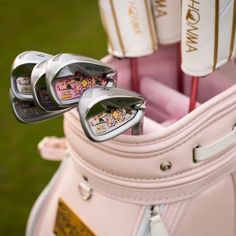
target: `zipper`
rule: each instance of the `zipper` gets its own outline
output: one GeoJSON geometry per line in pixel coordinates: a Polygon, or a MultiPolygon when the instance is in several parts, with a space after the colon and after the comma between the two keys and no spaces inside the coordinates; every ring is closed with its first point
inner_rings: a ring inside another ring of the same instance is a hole
{"type": "Polygon", "coordinates": [[[151,207],[150,221],[151,235],[149,236],[168,236],[168,233],[165,227],[161,218],[161,211],[159,206],[157,205],[151,207]]]}
{"type": "Polygon", "coordinates": [[[151,205],[153,206],[147,206],[144,212],[142,220],[136,234],[136,236],[168,236],[168,233],[165,227],[161,218],[161,214],[166,207],[165,205],[159,205],[161,206],[155,205],[151,205]]]}

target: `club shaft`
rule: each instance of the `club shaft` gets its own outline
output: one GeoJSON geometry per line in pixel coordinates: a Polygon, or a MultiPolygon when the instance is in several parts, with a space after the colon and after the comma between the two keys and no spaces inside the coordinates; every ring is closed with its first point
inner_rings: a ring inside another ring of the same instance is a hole
{"type": "Polygon", "coordinates": [[[199,77],[193,76],[192,79],[191,93],[189,107],[189,112],[193,111],[196,107],[196,105],[198,94],[199,81],[199,77]]]}
{"type": "Polygon", "coordinates": [[[138,71],[138,58],[130,58],[130,62],[131,74],[131,86],[133,91],[138,92],[139,92],[140,88],[139,80],[138,71]]]}
{"type": "Polygon", "coordinates": [[[183,72],[181,68],[182,59],[181,50],[181,43],[180,41],[177,45],[177,81],[178,91],[181,93],[185,92],[184,91],[184,76],[183,72]]]}

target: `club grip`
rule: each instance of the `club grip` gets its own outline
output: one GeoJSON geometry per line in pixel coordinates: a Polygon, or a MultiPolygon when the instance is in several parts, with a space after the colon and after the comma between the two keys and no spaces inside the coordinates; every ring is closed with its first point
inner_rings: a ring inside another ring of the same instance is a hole
{"type": "Polygon", "coordinates": [[[204,0],[183,0],[182,17],[182,68],[185,73],[194,76],[206,76],[229,61],[234,53],[235,49],[235,35],[236,13],[236,1],[204,0]]]}
{"type": "Polygon", "coordinates": [[[152,8],[150,0],[130,0],[132,1],[122,0],[117,1],[113,0],[99,0],[99,4],[102,21],[104,27],[107,34],[109,47],[108,48],[109,53],[117,57],[138,57],[147,55],[152,53],[156,50],[158,46],[157,41],[156,31],[154,19],[152,12],[152,8]]]}

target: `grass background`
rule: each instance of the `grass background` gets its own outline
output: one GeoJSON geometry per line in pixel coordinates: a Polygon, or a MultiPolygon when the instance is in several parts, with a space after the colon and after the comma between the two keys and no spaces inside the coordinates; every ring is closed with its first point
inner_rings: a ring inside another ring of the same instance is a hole
{"type": "Polygon", "coordinates": [[[1,128],[0,133],[0,196],[0,235],[24,235],[27,219],[31,208],[37,197],[49,181],[58,166],[58,163],[46,161],[41,159],[37,151],[37,144],[43,137],[52,135],[63,136],[62,117],[41,123],[32,125],[25,125],[18,122],[13,115],[9,103],[8,97],[10,82],[9,78],[11,65],[15,57],[20,53],[27,50],[36,50],[56,54],[61,52],[76,53],[89,56],[96,58],[102,58],[106,53],[106,38],[102,28],[97,4],[97,0],[79,0],[61,1],[63,0],[52,1],[44,0],[35,2],[26,0],[16,1],[18,0],[0,0],[0,6],[1,10],[0,19],[1,24],[0,37],[0,119],[1,128]]]}

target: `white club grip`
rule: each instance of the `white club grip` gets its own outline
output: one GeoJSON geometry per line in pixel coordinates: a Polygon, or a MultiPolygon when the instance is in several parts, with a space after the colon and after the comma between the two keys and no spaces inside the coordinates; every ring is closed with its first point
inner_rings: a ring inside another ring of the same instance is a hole
{"type": "Polygon", "coordinates": [[[99,0],[99,7],[103,25],[107,34],[109,47],[108,48],[109,53],[115,56],[120,57],[138,57],[147,55],[152,53],[156,50],[158,45],[153,14],[152,13],[151,3],[150,0],[99,0]]]}
{"type": "Polygon", "coordinates": [[[235,34],[236,12],[236,0],[182,0],[182,68],[185,73],[194,76],[205,76],[209,74],[217,68],[221,67],[224,64],[229,61],[234,54],[235,48],[235,34]]]}
{"type": "Polygon", "coordinates": [[[234,126],[233,130],[227,135],[221,139],[214,143],[207,146],[205,146],[201,147],[200,145],[195,147],[193,150],[193,158],[194,162],[197,162],[205,160],[214,156],[215,155],[228,148],[232,145],[236,143],[236,126],[234,126]]]}
{"type": "Polygon", "coordinates": [[[158,40],[160,44],[171,44],[180,41],[181,35],[181,0],[151,0],[152,4],[152,7],[155,20],[157,34],[158,40]]]}

